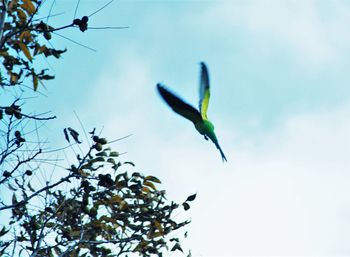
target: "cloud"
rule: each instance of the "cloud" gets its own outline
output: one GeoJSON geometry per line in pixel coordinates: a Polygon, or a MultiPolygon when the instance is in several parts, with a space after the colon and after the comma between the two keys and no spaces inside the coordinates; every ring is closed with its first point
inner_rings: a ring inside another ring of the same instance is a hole
{"type": "Polygon", "coordinates": [[[310,0],[306,1],[276,1],[265,0],[261,1],[218,1],[209,6],[203,11],[197,13],[193,18],[196,29],[202,28],[204,33],[212,38],[216,38],[215,35],[226,33],[225,34],[229,35],[236,32],[237,36],[240,30],[254,38],[255,42],[263,47],[268,44],[270,48],[272,43],[276,49],[287,52],[306,69],[320,68],[334,63],[339,58],[343,57],[342,50],[349,48],[346,46],[350,41],[350,35],[347,29],[350,23],[349,14],[349,4],[344,1],[334,1],[326,3],[319,1],[310,0]]]}

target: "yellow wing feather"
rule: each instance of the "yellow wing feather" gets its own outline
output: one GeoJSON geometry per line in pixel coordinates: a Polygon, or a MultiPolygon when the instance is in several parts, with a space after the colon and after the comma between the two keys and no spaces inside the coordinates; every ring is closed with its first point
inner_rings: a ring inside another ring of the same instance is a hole
{"type": "Polygon", "coordinates": [[[207,114],[208,107],[209,103],[210,95],[209,76],[207,67],[204,62],[201,62],[200,65],[201,65],[200,78],[200,84],[199,93],[200,95],[199,108],[202,118],[206,120],[208,119],[207,114]]]}

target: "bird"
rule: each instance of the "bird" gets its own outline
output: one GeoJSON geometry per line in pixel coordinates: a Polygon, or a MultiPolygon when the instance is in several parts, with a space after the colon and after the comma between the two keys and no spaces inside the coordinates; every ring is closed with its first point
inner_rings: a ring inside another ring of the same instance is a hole
{"type": "Polygon", "coordinates": [[[218,140],[214,131],[214,126],[212,122],[208,120],[207,112],[209,103],[210,95],[210,90],[209,75],[207,66],[204,62],[200,62],[200,68],[199,91],[199,110],[198,110],[167,89],[164,84],[158,83],[156,87],[160,95],[167,104],[171,107],[173,111],[194,123],[196,129],[206,140],[210,139],[214,143],[216,147],[220,152],[221,156],[223,162],[227,162],[226,156],[220,146],[218,140]]]}

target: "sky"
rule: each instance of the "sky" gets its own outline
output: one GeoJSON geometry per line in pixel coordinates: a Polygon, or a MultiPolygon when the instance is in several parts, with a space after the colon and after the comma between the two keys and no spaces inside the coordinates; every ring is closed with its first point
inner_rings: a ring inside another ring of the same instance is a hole
{"type": "MultiPolygon", "coordinates": [[[[47,134],[53,144],[62,146],[62,128],[69,126],[80,129],[74,110],[88,131],[92,128],[103,129],[102,135],[111,140],[132,134],[132,136],[113,145],[119,152],[128,152],[121,158],[133,161],[140,172],[157,176],[171,199],[181,202],[190,194],[197,193],[197,198],[188,212],[179,211],[178,218],[191,218],[192,222],[188,227],[188,237],[183,241],[184,249],[191,249],[192,256],[350,256],[350,48],[350,1],[229,0],[225,1],[116,1],[89,18],[89,27],[116,26],[129,26],[123,30],[89,30],[84,33],[71,29],[58,33],[97,50],[91,51],[56,35],[52,41],[54,46],[69,49],[62,59],[48,61],[57,78],[39,91],[47,96],[29,103],[44,111],[50,110],[59,118],[50,124],[47,134]],[[197,108],[198,94],[199,64],[202,60],[207,64],[211,82],[211,95],[208,116],[215,126],[215,132],[229,162],[223,163],[215,146],[198,133],[190,122],[172,112],[159,96],[155,87],[160,81],[197,108]]],[[[65,13],[50,19],[53,25],[60,26],[70,23],[74,16],[75,1],[62,0],[53,5],[53,13],[65,13]]],[[[108,2],[97,0],[93,1],[81,0],[76,17],[91,14],[108,2]]]]}

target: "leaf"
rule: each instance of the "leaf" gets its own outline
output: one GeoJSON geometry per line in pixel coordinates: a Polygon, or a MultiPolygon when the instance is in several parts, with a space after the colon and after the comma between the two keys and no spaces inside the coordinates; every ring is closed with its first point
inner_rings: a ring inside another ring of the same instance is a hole
{"type": "Polygon", "coordinates": [[[62,252],[58,246],[56,246],[53,248],[57,256],[61,256],[62,252]]]}
{"type": "Polygon", "coordinates": [[[113,196],[109,199],[110,204],[111,203],[118,203],[118,204],[122,202],[124,199],[118,195],[115,195],[113,196]]]}
{"type": "Polygon", "coordinates": [[[171,251],[175,251],[178,250],[182,252],[183,252],[183,251],[179,243],[177,243],[172,247],[171,251]]]}
{"type": "Polygon", "coordinates": [[[107,157],[107,153],[104,151],[100,152],[99,152],[95,154],[96,156],[107,157]]]}
{"type": "Polygon", "coordinates": [[[100,220],[103,221],[109,222],[113,224],[115,224],[115,219],[112,218],[105,215],[101,216],[100,220]]]}
{"type": "Polygon", "coordinates": [[[147,187],[143,187],[142,186],[141,191],[145,193],[150,193],[150,189],[147,187]]]}
{"type": "Polygon", "coordinates": [[[34,188],[31,186],[30,182],[27,183],[29,184],[27,184],[29,189],[30,189],[31,192],[35,192],[34,188]]]}
{"type": "Polygon", "coordinates": [[[190,209],[190,205],[186,202],[185,202],[181,205],[183,205],[185,211],[188,211],[186,210],[190,209]]]}
{"type": "Polygon", "coordinates": [[[45,46],[47,45],[43,45],[39,47],[37,51],[39,55],[40,54],[44,53],[49,49],[45,46]]]}
{"type": "Polygon", "coordinates": [[[19,42],[19,46],[22,51],[28,60],[32,62],[32,57],[28,48],[27,45],[21,42],[19,42]]]}
{"type": "Polygon", "coordinates": [[[143,184],[145,186],[147,186],[151,188],[156,191],[157,190],[155,186],[152,182],[148,181],[144,181],[143,184]]]}
{"type": "Polygon", "coordinates": [[[186,203],[187,201],[191,201],[195,200],[196,196],[196,194],[195,194],[188,196],[188,198],[186,199],[186,203]]]}
{"type": "Polygon", "coordinates": [[[160,232],[156,232],[152,233],[150,236],[149,234],[149,238],[154,238],[159,237],[164,235],[160,232]]]}
{"type": "Polygon", "coordinates": [[[30,31],[26,30],[21,33],[19,38],[21,42],[25,42],[23,41],[25,40],[29,42],[33,41],[32,40],[32,34],[31,36],[30,31]]]}
{"type": "Polygon", "coordinates": [[[124,164],[128,164],[134,167],[136,165],[132,162],[126,161],[128,162],[124,162],[124,164]]]}
{"type": "Polygon", "coordinates": [[[69,144],[70,142],[67,130],[65,127],[64,130],[63,130],[66,141],[68,141],[69,144]]]}
{"type": "Polygon", "coordinates": [[[36,73],[32,74],[33,78],[33,87],[34,91],[37,91],[38,85],[38,78],[36,74],[34,74],[36,73]]]}
{"type": "Polygon", "coordinates": [[[17,9],[17,15],[19,19],[20,19],[22,23],[26,23],[27,19],[27,16],[23,10],[19,9],[17,9]]]}
{"type": "Polygon", "coordinates": [[[128,209],[128,205],[126,201],[124,199],[121,203],[120,201],[119,207],[121,210],[125,210],[128,209]]]}
{"type": "Polygon", "coordinates": [[[1,237],[6,234],[9,230],[6,230],[5,226],[1,229],[0,233],[0,237],[1,237]]]}
{"type": "Polygon", "coordinates": [[[37,10],[36,9],[31,0],[23,0],[23,4],[19,6],[21,6],[21,8],[22,8],[30,15],[35,14],[33,13],[37,10]]]}
{"type": "Polygon", "coordinates": [[[109,156],[112,157],[118,157],[119,155],[119,153],[114,151],[112,152],[110,152],[109,156]]]}
{"type": "Polygon", "coordinates": [[[46,223],[45,227],[51,228],[55,226],[57,224],[54,222],[49,222],[47,223],[46,223]]]}
{"type": "Polygon", "coordinates": [[[87,173],[82,170],[83,168],[82,166],[81,169],[80,168],[78,172],[80,175],[81,176],[84,178],[89,176],[89,173],[87,173]]]}
{"type": "Polygon", "coordinates": [[[107,162],[114,164],[115,164],[115,160],[113,158],[109,158],[108,157],[107,162]]]}
{"type": "Polygon", "coordinates": [[[18,203],[17,199],[15,194],[13,194],[12,199],[12,204],[14,205],[18,203]]]}
{"type": "Polygon", "coordinates": [[[99,156],[89,161],[92,163],[99,162],[103,162],[106,160],[101,156],[99,156]]]}
{"type": "Polygon", "coordinates": [[[17,83],[19,78],[18,74],[13,72],[10,72],[10,81],[11,85],[13,85],[17,83]]]}
{"type": "Polygon", "coordinates": [[[80,230],[73,230],[69,232],[69,235],[76,238],[76,237],[80,236],[81,232],[80,230]]]}
{"type": "Polygon", "coordinates": [[[70,127],[68,127],[68,131],[69,131],[71,136],[72,136],[76,143],[81,144],[79,143],[83,143],[79,140],[78,136],[79,138],[79,133],[70,127]]]}
{"type": "Polygon", "coordinates": [[[9,184],[8,183],[8,187],[13,191],[16,191],[18,189],[13,186],[14,185],[9,184]]]}
{"type": "Polygon", "coordinates": [[[155,221],[154,224],[156,228],[157,228],[161,235],[164,235],[164,230],[160,222],[159,221],[155,221]]]}
{"type": "Polygon", "coordinates": [[[148,180],[156,183],[161,183],[161,182],[157,177],[151,176],[147,176],[143,179],[146,181],[148,180]]]}
{"type": "Polygon", "coordinates": [[[134,248],[133,252],[142,252],[148,245],[147,240],[146,242],[143,238],[138,245],[134,248]]]}

